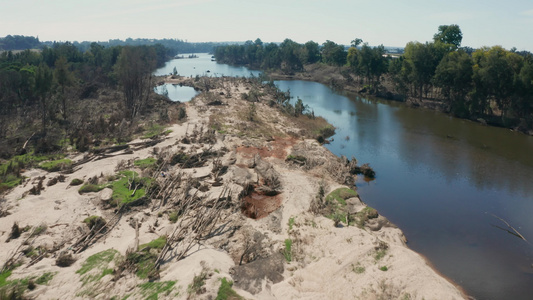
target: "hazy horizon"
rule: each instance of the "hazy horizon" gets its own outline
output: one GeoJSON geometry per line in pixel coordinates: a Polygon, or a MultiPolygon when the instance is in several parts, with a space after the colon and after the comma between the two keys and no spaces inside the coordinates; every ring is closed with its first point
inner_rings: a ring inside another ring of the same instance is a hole
{"type": "Polygon", "coordinates": [[[512,0],[504,2],[492,0],[482,1],[430,1],[414,0],[403,2],[388,0],[377,2],[337,0],[330,1],[304,0],[286,1],[274,0],[266,1],[206,0],[180,0],[176,1],[156,0],[148,2],[139,0],[89,1],[72,1],[56,0],[44,2],[33,0],[7,1],[0,0],[3,8],[0,12],[0,36],[21,35],[39,37],[40,41],[107,41],[111,39],[143,38],[152,39],[176,39],[192,42],[242,42],[259,38],[264,42],[281,42],[287,37],[301,44],[311,40],[321,44],[327,40],[346,45],[355,38],[360,38],[372,45],[385,45],[391,47],[404,47],[409,41],[430,42],[439,25],[458,24],[463,32],[463,46],[478,47],[500,45],[508,49],[515,47],[519,50],[533,51],[533,41],[530,37],[533,24],[533,3],[525,0],[512,0]]]}

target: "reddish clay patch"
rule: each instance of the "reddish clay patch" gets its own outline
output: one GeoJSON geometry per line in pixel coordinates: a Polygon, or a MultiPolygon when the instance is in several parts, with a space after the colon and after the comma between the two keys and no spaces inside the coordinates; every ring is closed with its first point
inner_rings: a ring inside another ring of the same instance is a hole
{"type": "Polygon", "coordinates": [[[236,152],[241,154],[244,157],[251,158],[258,154],[263,158],[270,157],[281,159],[285,159],[288,155],[287,150],[298,142],[297,138],[290,137],[288,138],[275,138],[274,141],[268,142],[268,146],[257,148],[259,147],[251,147],[241,146],[236,149],[236,152]]]}
{"type": "Polygon", "coordinates": [[[282,202],[282,198],[280,194],[273,196],[268,196],[254,191],[242,199],[242,203],[241,210],[243,214],[250,218],[255,219],[260,219],[267,216],[274,211],[280,207],[282,202]]]}

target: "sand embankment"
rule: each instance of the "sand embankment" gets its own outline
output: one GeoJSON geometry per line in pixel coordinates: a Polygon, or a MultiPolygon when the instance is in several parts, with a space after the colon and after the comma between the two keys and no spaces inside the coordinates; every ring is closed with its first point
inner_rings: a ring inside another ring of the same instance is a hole
{"type": "MultiPolygon", "coordinates": [[[[39,284],[25,295],[39,299],[114,299],[143,299],[155,294],[160,299],[214,299],[224,278],[233,281],[235,291],[247,299],[464,299],[461,291],[434,271],[423,258],[406,246],[402,232],[383,217],[375,218],[359,226],[347,226],[341,221],[337,227],[331,219],[309,212],[321,187],[328,193],[343,186],[344,162],[313,140],[304,138],[304,129],[278,110],[268,105],[267,96],[252,104],[241,96],[261,87],[254,87],[245,79],[212,79],[202,83],[209,87],[209,93],[203,93],[187,105],[187,122],[170,126],[171,132],[156,144],[137,150],[127,149],[80,164],[64,181],[44,188],[38,196],[26,193],[43,175],[45,183],[58,174],[35,169],[26,171],[27,181],[6,195],[4,205],[10,214],[0,219],[0,263],[14,256],[23,264],[14,269],[8,280],[36,277],[49,273],[54,277],[46,284],[39,284]],[[79,250],[76,245],[87,230],[83,220],[90,216],[102,216],[111,223],[118,210],[106,206],[109,190],[79,195],[77,186],[68,185],[74,177],[86,181],[96,176],[98,183],[115,174],[118,164],[127,165],[140,174],[147,173],[128,163],[149,157],[178,159],[185,156],[198,158],[198,164],[188,165],[183,161],[165,167],[165,177],[156,177],[168,197],[155,194],[142,205],[123,212],[115,225],[84,249],[79,250]],[[163,261],[153,284],[137,275],[135,269],[118,269],[127,251],[164,235],[171,237],[179,230],[185,232],[182,240],[173,247],[163,261]],[[196,230],[181,221],[198,219],[202,216],[194,211],[185,211],[174,224],[169,217],[185,199],[191,199],[199,203],[198,209],[208,214],[216,207],[220,210],[211,227],[196,230]],[[46,230],[35,237],[29,237],[30,231],[4,244],[15,221],[21,226],[46,226],[46,230]],[[86,273],[80,271],[90,257],[109,249],[118,251],[113,260],[100,260],[86,273]],[[71,253],[77,261],[69,267],[56,267],[56,258],[62,253],[71,253]],[[46,249],[42,258],[35,260],[23,252],[29,247],[46,249]],[[306,157],[303,164],[285,160],[291,153],[306,157]],[[181,257],[186,242],[193,246],[181,257]],[[214,102],[216,97],[223,105],[207,105],[214,102]],[[168,178],[180,178],[170,185],[168,178]],[[270,192],[258,193],[268,187],[270,192]],[[220,201],[225,201],[223,206],[217,206],[220,201]]],[[[360,198],[354,195],[344,199],[354,214],[366,208],[360,198]]],[[[75,161],[84,160],[84,153],[70,157],[75,161]]]]}

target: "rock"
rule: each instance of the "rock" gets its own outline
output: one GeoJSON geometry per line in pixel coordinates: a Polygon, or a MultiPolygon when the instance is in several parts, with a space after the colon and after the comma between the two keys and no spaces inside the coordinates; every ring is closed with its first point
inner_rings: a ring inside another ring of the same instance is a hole
{"type": "Polygon", "coordinates": [[[109,188],[104,188],[104,189],[100,191],[98,196],[99,196],[100,201],[107,202],[111,200],[112,198],[113,190],[109,188]]]}
{"type": "Polygon", "coordinates": [[[353,197],[345,200],[347,205],[346,208],[348,213],[353,214],[355,214],[365,208],[367,206],[358,198],[360,197],[353,197]]]}

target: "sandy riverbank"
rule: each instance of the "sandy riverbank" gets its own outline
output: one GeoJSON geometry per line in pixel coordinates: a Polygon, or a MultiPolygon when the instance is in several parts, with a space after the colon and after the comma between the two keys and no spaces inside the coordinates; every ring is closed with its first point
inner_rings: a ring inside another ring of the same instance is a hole
{"type": "MultiPolygon", "coordinates": [[[[214,299],[224,278],[234,282],[233,289],[245,299],[463,299],[465,295],[456,287],[432,269],[422,257],[407,247],[402,232],[382,216],[370,218],[360,226],[348,226],[342,221],[336,227],[333,220],[310,211],[321,187],[328,193],[343,187],[346,174],[344,162],[313,140],[301,125],[305,120],[295,121],[268,104],[267,96],[253,104],[243,99],[243,94],[262,89],[243,79],[211,79],[202,83],[210,89],[187,104],[187,122],[170,126],[171,132],[156,144],[138,150],[126,149],[82,164],[62,182],[44,188],[39,195],[31,195],[26,192],[37,183],[36,178],[44,176],[44,182],[59,175],[35,169],[26,171],[27,180],[4,197],[10,214],[0,219],[1,263],[12,257],[19,257],[22,264],[13,270],[8,280],[36,277],[49,273],[54,275],[47,284],[39,284],[25,295],[39,299],[122,299],[144,299],[155,293],[158,299],[214,299]],[[199,154],[201,164],[187,167],[183,164],[167,165],[164,178],[157,178],[168,197],[155,197],[122,213],[113,227],[81,251],[76,248],[79,238],[88,231],[83,220],[90,216],[101,216],[109,222],[115,218],[117,211],[106,206],[110,191],[106,189],[96,193],[78,194],[79,187],[68,184],[75,178],[86,180],[96,177],[100,181],[116,173],[118,164],[127,165],[141,175],[146,172],[129,163],[146,157],[174,158],[181,153],[191,156],[199,154]],[[134,272],[117,268],[127,251],[164,235],[171,238],[179,229],[186,233],[165,258],[152,286],[134,272]],[[30,238],[31,230],[4,244],[15,221],[21,226],[46,227],[45,232],[30,238]],[[200,212],[211,214],[215,208],[219,210],[209,228],[194,230],[186,221],[202,219],[200,212]],[[188,198],[200,203],[197,211],[185,211],[174,224],[169,217],[188,198]],[[86,273],[80,271],[95,254],[116,249],[114,258],[108,261],[103,259],[86,273]],[[22,251],[28,247],[48,249],[41,259],[34,262],[22,251]],[[77,262],[68,267],[57,267],[56,260],[61,253],[73,254],[77,262]],[[288,155],[306,157],[304,164],[286,161],[288,155]],[[252,185],[256,192],[265,187],[270,188],[269,193],[256,194],[244,192],[252,185]],[[177,183],[168,182],[179,175],[182,179],[177,183]],[[188,241],[193,246],[184,253],[188,241]]],[[[367,207],[356,194],[345,198],[348,209],[355,215],[367,207]]],[[[83,160],[84,154],[71,157],[75,161],[83,160]]]]}

